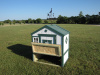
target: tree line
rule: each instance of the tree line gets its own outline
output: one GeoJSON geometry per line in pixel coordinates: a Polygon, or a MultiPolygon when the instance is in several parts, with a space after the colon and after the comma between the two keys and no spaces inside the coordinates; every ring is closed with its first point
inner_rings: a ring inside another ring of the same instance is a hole
{"type": "Polygon", "coordinates": [[[51,22],[51,19],[43,20],[39,18],[35,20],[35,19],[28,18],[30,19],[26,20],[9,20],[9,19],[2,22],[0,22],[0,25],[4,25],[4,23],[9,23],[10,25],[13,24],[15,25],[16,23],[21,24],[21,23],[26,24],[34,24],[32,23],[39,24],[43,23],[47,24],[52,22],[52,23],[63,24],[100,24],[100,14],[98,15],[88,15],[88,14],[84,16],[82,12],[81,10],[78,16],[70,16],[72,17],[62,16],[60,14],[56,20],[52,20],[51,22]],[[54,21],[55,22],[53,22],[53,21],[54,21]]]}
{"type": "Polygon", "coordinates": [[[9,19],[2,22],[12,24],[20,23],[18,24],[25,23],[23,24],[28,23],[28,24],[35,23],[42,23],[42,19],[39,18],[35,20],[30,18],[27,20],[9,20],[9,19]]]}
{"type": "Polygon", "coordinates": [[[82,12],[83,11],[81,11],[78,16],[72,16],[70,17],[58,15],[60,16],[57,18],[57,23],[60,24],[100,24],[100,15],[88,15],[88,14],[84,16],[82,12]]]}

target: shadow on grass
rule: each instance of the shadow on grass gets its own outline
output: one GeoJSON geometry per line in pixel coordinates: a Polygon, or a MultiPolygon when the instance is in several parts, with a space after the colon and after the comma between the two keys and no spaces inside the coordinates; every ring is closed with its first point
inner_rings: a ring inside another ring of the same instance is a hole
{"type": "Polygon", "coordinates": [[[14,53],[19,55],[22,56],[26,57],[27,58],[32,60],[32,47],[30,46],[20,44],[17,44],[7,47],[9,49],[14,53]]]}
{"type": "MultiPolygon", "coordinates": [[[[30,46],[20,44],[17,44],[7,47],[9,49],[14,53],[18,55],[23,56],[31,60],[32,60],[32,47],[30,46]]],[[[42,56],[43,57],[39,58],[39,62],[41,62],[53,64],[60,65],[61,64],[61,60],[60,59],[62,58],[53,56],[46,55],[42,55],[42,56]]]]}

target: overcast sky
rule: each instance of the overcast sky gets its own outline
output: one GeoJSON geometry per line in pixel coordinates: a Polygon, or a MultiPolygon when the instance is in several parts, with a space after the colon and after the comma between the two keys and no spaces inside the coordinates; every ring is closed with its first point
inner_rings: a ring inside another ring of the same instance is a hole
{"type": "Polygon", "coordinates": [[[47,18],[47,13],[49,13],[52,7],[53,12],[55,15],[55,17],[58,17],[60,15],[69,17],[74,16],[78,16],[79,12],[82,11],[83,13],[83,15],[90,14],[88,15],[93,15],[94,13],[94,15],[98,14],[99,11],[100,13],[100,0],[0,0],[0,21],[7,20],[7,19],[14,20],[14,19],[17,20],[22,20],[22,19],[24,20],[29,18],[36,19],[38,18],[45,19],[47,18]]]}

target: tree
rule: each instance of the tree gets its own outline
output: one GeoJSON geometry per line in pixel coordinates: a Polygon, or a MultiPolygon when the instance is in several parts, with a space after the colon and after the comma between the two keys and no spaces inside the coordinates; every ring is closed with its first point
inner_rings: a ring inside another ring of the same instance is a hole
{"type": "Polygon", "coordinates": [[[28,23],[28,20],[25,20],[25,23],[28,23]]]}
{"type": "Polygon", "coordinates": [[[15,23],[19,23],[18,19],[17,21],[16,19],[15,23]]]}
{"type": "Polygon", "coordinates": [[[0,24],[1,26],[1,21],[0,24]]]}
{"type": "Polygon", "coordinates": [[[21,22],[25,24],[25,20],[21,20],[23,21],[21,22]]]}
{"type": "Polygon", "coordinates": [[[32,19],[30,17],[28,20],[28,23],[32,23],[32,19]]]}
{"type": "Polygon", "coordinates": [[[37,23],[36,19],[35,21],[34,19],[34,23],[37,23]]]}
{"type": "Polygon", "coordinates": [[[35,20],[33,18],[32,22],[33,24],[35,20]]]}
{"type": "Polygon", "coordinates": [[[13,22],[14,26],[16,22],[14,19],[13,22]]]}
{"type": "Polygon", "coordinates": [[[60,15],[59,16],[57,19],[57,23],[59,24],[63,23],[61,24],[67,23],[67,19],[68,19],[65,15],[64,17],[60,15]]]}
{"type": "Polygon", "coordinates": [[[36,19],[37,24],[38,23],[42,23],[42,21],[39,17],[38,19],[36,19]]]}
{"type": "Polygon", "coordinates": [[[4,25],[4,23],[2,21],[2,25],[4,25]]]}
{"type": "Polygon", "coordinates": [[[9,20],[5,20],[4,23],[10,23],[12,21],[8,19],[9,20]]]}
{"type": "Polygon", "coordinates": [[[9,24],[11,25],[12,24],[10,20],[9,24]]]}
{"type": "Polygon", "coordinates": [[[21,24],[21,21],[19,21],[19,24],[21,24]]]}
{"type": "Polygon", "coordinates": [[[80,11],[79,16],[80,18],[83,17],[83,13],[84,12],[80,11]]]}
{"type": "Polygon", "coordinates": [[[44,20],[44,23],[47,24],[49,22],[46,20],[44,20]]]}

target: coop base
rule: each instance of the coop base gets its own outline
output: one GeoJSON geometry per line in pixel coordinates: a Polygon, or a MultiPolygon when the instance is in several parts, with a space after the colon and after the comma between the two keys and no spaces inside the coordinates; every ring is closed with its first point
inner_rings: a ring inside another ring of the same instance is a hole
{"type": "Polygon", "coordinates": [[[33,61],[37,63],[49,65],[60,67],[61,63],[61,57],[52,56],[48,55],[38,54],[33,54],[33,61]]]}
{"type": "Polygon", "coordinates": [[[60,65],[53,64],[41,62],[35,61],[34,62],[46,65],[48,65],[60,67],[60,65]]]}
{"type": "Polygon", "coordinates": [[[62,51],[61,51],[61,45],[56,45],[56,44],[46,44],[46,43],[34,43],[34,42],[31,42],[32,45],[32,52],[33,52],[33,61],[38,63],[37,63],[48,64],[48,65],[59,66],[61,65],[61,57],[62,57],[62,53],[61,53],[62,51]],[[41,61],[42,58],[43,60],[46,59],[46,62],[45,61],[41,61]],[[52,60],[50,61],[50,59],[52,60]],[[54,59],[54,62],[53,62],[54,59]],[[50,61],[50,62],[47,61],[50,61]],[[43,57],[44,56],[44,57],[43,57]],[[46,58],[45,57],[46,57],[46,58]],[[57,60],[58,59],[58,60],[57,60]],[[51,63],[50,63],[51,62],[51,63]],[[53,63],[52,63],[53,62],[53,63]]]}

